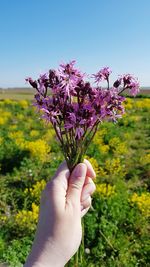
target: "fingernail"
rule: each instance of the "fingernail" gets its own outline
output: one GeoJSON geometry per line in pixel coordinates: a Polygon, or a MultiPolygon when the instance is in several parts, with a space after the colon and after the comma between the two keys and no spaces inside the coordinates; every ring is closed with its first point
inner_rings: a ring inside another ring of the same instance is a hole
{"type": "Polygon", "coordinates": [[[92,169],[93,174],[93,178],[97,177],[96,176],[96,171],[95,173],[94,169],[92,169]]]}
{"type": "Polygon", "coordinates": [[[75,168],[73,171],[73,174],[72,174],[74,178],[83,177],[85,178],[87,170],[87,168],[85,164],[83,163],[79,163],[75,168]]]}
{"type": "Polygon", "coordinates": [[[88,166],[89,170],[88,173],[89,171],[89,175],[91,178],[95,178],[96,176],[96,174],[91,163],[89,163],[91,162],[86,159],[84,159],[85,164],[88,166]]]}

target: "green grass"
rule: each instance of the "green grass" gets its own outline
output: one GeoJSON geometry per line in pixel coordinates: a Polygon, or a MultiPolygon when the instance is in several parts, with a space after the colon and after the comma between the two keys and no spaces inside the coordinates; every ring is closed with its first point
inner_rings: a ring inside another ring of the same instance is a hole
{"type": "Polygon", "coordinates": [[[35,91],[33,89],[27,88],[14,88],[10,89],[0,89],[0,99],[9,99],[20,100],[24,99],[28,100],[32,100],[34,96],[35,91]]]}

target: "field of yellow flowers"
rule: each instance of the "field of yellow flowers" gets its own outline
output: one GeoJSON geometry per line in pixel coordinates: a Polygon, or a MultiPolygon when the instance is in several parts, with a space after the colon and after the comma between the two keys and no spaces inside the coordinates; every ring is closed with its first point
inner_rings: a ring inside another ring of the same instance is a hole
{"type": "MultiPolygon", "coordinates": [[[[121,267],[150,266],[150,251],[149,228],[148,220],[150,216],[150,129],[150,98],[146,97],[133,99],[129,97],[125,103],[126,115],[116,124],[106,122],[101,125],[92,143],[87,152],[86,158],[90,160],[97,174],[96,182],[97,188],[93,198],[92,208],[85,218],[85,254],[84,261],[78,266],[99,267],[121,267]]],[[[52,128],[41,121],[35,112],[31,102],[26,100],[16,100],[5,99],[0,101],[0,218],[0,263],[6,263],[11,267],[18,267],[22,266],[29,251],[32,243],[38,217],[40,195],[45,186],[46,182],[51,178],[63,158],[52,128]]]]}

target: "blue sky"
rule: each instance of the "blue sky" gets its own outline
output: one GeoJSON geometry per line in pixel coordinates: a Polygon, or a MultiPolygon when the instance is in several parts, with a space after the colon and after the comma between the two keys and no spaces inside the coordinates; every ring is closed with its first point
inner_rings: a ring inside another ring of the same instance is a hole
{"type": "Polygon", "coordinates": [[[76,59],[79,67],[84,71],[88,73],[94,73],[104,66],[110,66],[113,71],[113,78],[119,74],[130,73],[138,77],[142,86],[150,86],[150,0],[86,0],[62,0],[58,1],[44,0],[0,0],[0,86],[1,87],[26,86],[24,78],[28,76],[35,78],[42,72],[46,71],[50,68],[56,68],[61,61],[67,62],[67,60],[76,59]]]}

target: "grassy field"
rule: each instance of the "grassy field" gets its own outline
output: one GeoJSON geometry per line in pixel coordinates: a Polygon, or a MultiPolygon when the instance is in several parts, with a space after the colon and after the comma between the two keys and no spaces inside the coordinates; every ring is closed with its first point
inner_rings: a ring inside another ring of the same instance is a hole
{"type": "Polygon", "coordinates": [[[17,100],[21,99],[32,100],[34,96],[35,91],[33,90],[35,89],[27,88],[14,88],[10,89],[0,89],[0,99],[12,99],[17,100]]]}
{"type": "MultiPolygon", "coordinates": [[[[94,195],[93,200],[92,208],[85,218],[85,255],[80,262],[79,266],[84,267],[150,267],[150,261],[149,219],[150,215],[150,173],[150,98],[144,96],[144,98],[127,99],[125,106],[127,112],[120,121],[116,124],[106,122],[101,125],[93,141],[87,152],[86,158],[90,160],[97,174],[96,185],[97,189],[94,195]]],[[[59,165],[63,161],[63,157],[56,139],[53,129],[40,120],[29,99],[33,99],[33,91],[28,89],[14,89],[14,91],[6,91],[0,96],[6,95],[0,102],[0,206],[0,263],[6,263],[11,267],[21,267],[25,261],[30,249],[34,235],[38,218],[40,194],[46,183],[52,176],[59,165]],[[16,100],[10,100],[11,96],[16,100]]],[[[73,261],[70,266],[74,266],[73,261]]]]}
{"type": "MultiPolygon", "coordinates": [[[[31,88],[17,88],[5,89],[1,89],[0,87],[0,97],[1,101],[3,99],[8,99],[6,98],[17,100],[23,99],[28,100],[32,100],[34,96],[35,92],[35,90],[31,88]]],[[[142,89],[141,88],[140,95],[150,95],[150,89],[146,88],[148,89],[142,89]]]]}

